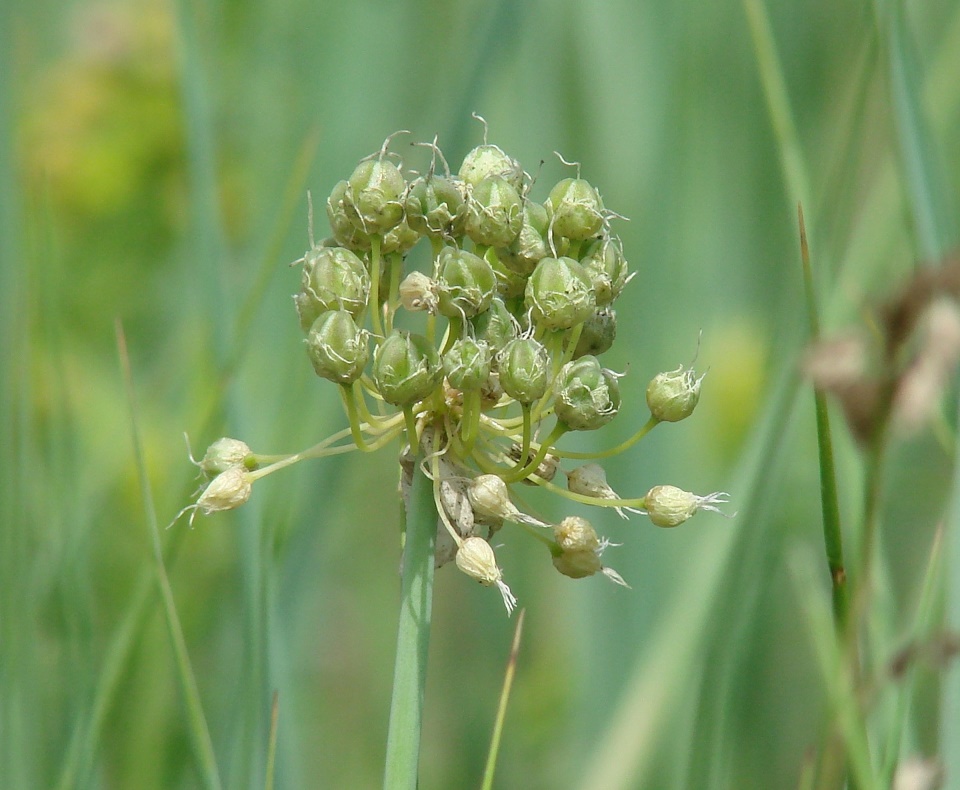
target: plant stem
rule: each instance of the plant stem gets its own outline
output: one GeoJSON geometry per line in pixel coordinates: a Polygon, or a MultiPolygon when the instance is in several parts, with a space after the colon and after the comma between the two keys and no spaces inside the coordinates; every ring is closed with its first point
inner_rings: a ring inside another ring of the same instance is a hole
{"type": "MultiPolygon", "coordinates": [[[[828,408],[824,392],[815,386],[814,393],[819,457],[821,498],[825,551],[832,584],[832,601],[835,625],[839,633],[844,633],[849,615],[847,576],[843,557],[842,534],[838,498],[838,493],[828,408]]],[[[808,316],[812,340],[817,341],[820,336],[820,322],[802,205],[798,203],[798,218],[803,276],[808,316]]]]}
{"type": "Polygon", "coordinates": [[[417,458],[414,464],[413,476],[406,505],[406,524],[402,571],[401,600],[393,690],[388,731],[384,784],[385,790],[415,790],[417,783],[419,750],[430,630],[437,512],[433,501],[433,485],[419,467],[420,454],[413,445],[417,458]]]}

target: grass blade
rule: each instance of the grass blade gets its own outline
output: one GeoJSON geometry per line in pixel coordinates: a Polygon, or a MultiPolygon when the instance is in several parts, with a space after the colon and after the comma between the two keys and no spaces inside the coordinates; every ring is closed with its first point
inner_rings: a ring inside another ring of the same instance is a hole
{"type": "Polygon", "coordinates": [[[525,614],[525,608],[519,612],[506,670],[492,737],[482,783],[482,790],[491,790],[507,707],[516,670],[517,659],[520,645],[525,614]]]}
{"type": "Polygon", "coordinates": [[[164,562],[163,553],[150,484],[146,469],[140,433],[134,386],[123,328],[118,322],[116,330],[120,360],[127,392],[135,459],[156,566],[157,579],[162,597],[165,613],[188,714],[188,727],[199,764],[204,786],[212,790],[219,790],[221,785],[212,743],[204,714],[196,681],[190,662],[185,641],[164,562]]]}

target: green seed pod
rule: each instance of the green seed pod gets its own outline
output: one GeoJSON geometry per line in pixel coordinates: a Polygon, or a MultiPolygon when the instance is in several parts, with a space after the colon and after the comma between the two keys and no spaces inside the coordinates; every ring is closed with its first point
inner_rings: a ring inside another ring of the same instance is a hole
{"type": "Polygon", "coordinates": [[[541,398],[545,393],[548,385],[549,367],[549,357],[544,346],[532,337],[520,337],[509,341],[498,356],[498,367],[500,383],[505,393],[522,404],[529,404],[541,398]]]}
{"type": "Polygon", "coordinates": [[[612,303],[621,293],[631,276],[618,239],[613,237],[599,240],[590,245],[581,261],[594,286],[597,305],[602,306],[612,303]]]}
{"type": "Polygon", "coordinates": [[[541,260],[527,282],[524,304],[532,311],[534,321],[548,329],[555,330],[568,329],[589,319],[595,310],[595,299],[591,282],[584,268],[575,260],[565,257],[558,258],[546,257],[541,260]]]}
{"type": "Polygon", "coordinates": [[[511,269],[503,264],[498,257],[495,257],[492,267],[496,277],[498,296],[506,302],[511,300],[522,299],[525,292],[527,277],[511,269]]]}
{"type": "Polygon", "coordinates": [[[518,238],[508,247],[497,249],[497,255],[507,269],[526,277],[532,273],[539,261],[550,254],[545,237],[549,221],[546,210],[541,204],[526,200],[523,207],[523,220],[518,238]]]}
{"type": "Polygon", "coordinates": [[[459,171],[459,176],[462,181],[471,186],[475,186],[488,177],[495,176],[503,178],[519,191],[522,187],[524,174],[519,162],[508,155],[496,145],[490,144],[483,144],[473,149],[465,156],[459,171]]]}
{"type": "Polygon", "coordinates": [[[326,203],[326,210],[329,222],[334,238],[338,244],[355,252],[362,252],[370,249],[370,242],[369,235],[358,228],[354,220],[356,215],[352,208],[348,208],[347,197],[349,186],[348,181],[340,181],[334,187],[326,203]]]}
{"type": "Polygon", "coordinates": [[[491,265],[484,259],[470,252],[452,247],[445,247],[440,253],[438,263],[439,275],[436,285],[439,312],[448,317],[470,318],[486,310],[494,296],[497,288],[497,280],[491,265]]]}
{"type": "Polygon", "coordinates": [[[425,337],[395,329],[380,345],[375,352],[372,371],[373,377],[380,394],[386,402],[399,406],[408,406],[430,395],[442,379],[443,369],[437,351],[425,337]]]}
{"type": "Polygon", "coordinates": [[[450,178],[435,175],[416,179],[410,184],[405,201],[406,221],[415,231],[431,238],[447,239],[462,237],[466,212],[465,188],[463,182],[450,178]]]}
{"type": "Polygon", "coordinates": [[[485,342],[493,349],[502,349],[508,341],[516,337],[517,331],[516,321],[507,309],[502,299],[494,296],[487,310],[471,319],[474,337],[485,342]]]}
{"type": "Polygon", "coordinates": [[[420,240],[420,234],[412,229],[405,220],[397,224],[383,236],[381,251],[383,255],[398,252],[404,255],[420,240]]]}
{"type": "Polygon", "coordinates": [[[485,383],[490,374],[492,358],[492,350],[483,340],[479,341],[469,337],[465,337],[456,341],[453,345],[443,356],[443,368],[450,385],[461,391],[472,391],[479,390],[485,383]]]}
{"type": "Polygon", "coordinates": [[[646,391],[646,400],[652,416],[661,421],[674,422],[681,421],[692,414],[699,400],[701,385],[704,376],[697,377],[692,368],[681,367],[676,370],[660,373],[651,380],[646,391]]]}
{"type": "Polygon", "coordinates": [[[370,287],[370,277],[362,260],[350,250],[340,247],[317,247],[306,254],[301,279],[301,290],[294,298],[303,331],[308,332],[322,312],[344,309],[356,317],[366,308],[370,287]]]}
{"type": "Polygon", "coordinates": [[[517,190],[511,183],[501,176],[490,176],[480,181],[472,188],[468,202],[465,229],[466,234],[474,243],[487,246],[500,247],[511,245],[519,234],[523,223],[522,201],[517,190]]]}
{"type": "Polygon", "coordinates": [[[348,185],[343,201],[347,213],[357,228],[368,234],[384,234],[400,222],[403,217],[404,206],[402,200],[406,187],[406,183],[399,169],[389,159],[381,158],[363,160],[355,169],[348,181],[348,185]]]}
{"type": "Polygon", "coordinates": [[[617,323],[615,311],[607,306],[596,310],[590,318],[584,323],[573,357],[574,359],[587,355],[598,356],[611,348],[616,336],[617,323]]]}
{"type": "Polygon", "coordinates": [[[554,381],[554,408],[557,418],[572,430],[594,430],[604,425],[615,417],[620,407],[621,397],[615,374],[602,368],[595,357],[587,355],[564,365],[554,381]]]}
{"type": "Polygon", "coordinates": [[[550,225],[553,235],[578,240],[592,238],[600,231],[603,221],[603,206],[599,194],[586,180],[578,178],[567,178],[556,183],[544,204],[551,219],[550,225]]]}
{"type": "Polygon", "coordinates": [[[318,318],[311,328],[306,339],[307,349],[317,375],[337,383],[348,385],[360,377],[369,359],[368,333],[358,327],[350,313],[342,309],[325,313],[318,318]]]}

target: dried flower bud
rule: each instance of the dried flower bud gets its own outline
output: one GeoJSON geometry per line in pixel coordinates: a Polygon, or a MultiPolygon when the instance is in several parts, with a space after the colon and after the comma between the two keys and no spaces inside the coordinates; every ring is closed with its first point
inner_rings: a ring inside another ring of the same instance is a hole
{"type": "MultiPolygon", "coordinates": [[[[577,468],[567,473],[568,489],[572,492],[593,498],[609,500],[619,500],[620,498],[607,482],[605,471],[597,464],[590,463],[577,468]]],[[[636,513],[644,512],[628,507],[616,507],[615,509],[622,518],[627,518],[624,510],[636,513]]]]}
{"type": "Polygon", "coordinates": [[[402,220],[404,209],[402,199],[407,186],[398,167],[386,158],[379,157],[362,161],[355,169],[348,180],[348,185],[343,198],[344,207],[356,227],[368,234],[385,234],[402,220]]]}
{"type": "Polygon", "coordinates": [[[602,368],[595,357],[587,355],[564,365],[554,381],[554,406],[556,417],[572,430],[595,430],[613,419],[618,412],[621,401],[619,387],[616,374],[602,368]]]}
{"type": "Polygon", "coordinates": [[[252,490],[252,479],[246,469],[242,466],[238,465],[229,468],[217,475],[208,485],[198,499],[195,508],[205,515],[217,512],[235,509],[248,501],[252,490]]]}
{"type": "Polygon", "coordinates": [[[470,318],[486,310],[497,291],[497,280],[491,265],[484,259],[470,252],[446,246],[440,253],[438,262],[439,274],[436,286],[439,299],[438,306],[439,312],[448,317],[470,318]]]}
{"type": "Polygon", "coordinates": [[[717,492],[701,497],[668,484],[652,488],[644,497],[644,507],[652,523],[661,527],[674,527],[684,522],[701,510],[707,510],[723,514],[715,505],[727,503],[729,495],[724,492],[717,492]]]}
{"type": "Polygon", "coordinates": [[[408,189],[405,201],[406,221],[417,232],[433,239],[458,238],[462,236],[466,210],[465,189],[463,183],[455,179],[433,175],[415,179],[408,189]]]}
{"type": "Polygon", "coordinates": [[[652,415],[660,421],[675,422],[685,419],[692,414],[699,400],[701,384],[706,374],[697,377],[693,368],[685,368],[681,366],[677,370],[660,373],[651,380],[646,391],[646,400],[652,415]]]}
{"type": "Polygon", "coordinates": [[[456,556],[457,567],[466,574],[486,586],[497,586],[502,596],[504,604],[509,615],[516,606],[516,599],[502,579],[502,572],[496,563],[495,554],[487,541],[479,537],[468,537],[460,546],[456,556]]]}
{"type": "Polygon", "coordinates": [[[578,516],[570,516],[563,519],[560,524],[554,526],[554,534],[556,542],[565,551],[576,551],[583,550],[596,551],[601,548],[601,542],[595,530],[588,520],[578,516]]]}
{"type": "MultiPolygon", "coordinates": [[[[551,453],[547,453],[532,474],[539,478],[548,482],[552,481],[559,467],[560,460],[559,456],[551,453]]],[[[510,458],[516,462],[521,462],[522,448],[520,444],[514,443],[509,449],[508,454],[510,458]]],[[[531,448],[527,456],[522,463],[524,467],[531,462],[535,456],[535,451],[531,448]]],[[[528,478],[523,479],[521,482],[528,485],[538,485],[538,483],[528,478]]]]}
{"type": "Polygon", "coordinates": [[[459,177],[467,184],[475,186],[488,177],[495,176],[503,178],[518,190],[522,187],[523,179],[523,171],[519,162],[508,155],[496,145],[486,143],[476,147],[465,156],[459,171],[459,177]]]}
{"type": "Polygon", "coordinates": [[[611,348],[616,338],[617,322],[616,312],[612,308],[604,307],[596,309],[593,314],[584,324],[573,355],[574,359],[587,355],[598,356],[611,348]]]}
{"type": "Polygon", "coordinates": [[[365,309],[370,289],[370,277],[362,260],[351,250],[340,247],[316,247],[305,256],[301,280],[301,290],[294,298],[303,331],[307,332],[322,313],[333,310],[345,310],[356,317],[365,309]]]}
{"type": "Polygon", "coordinates": [[[465,234],[476,244],[497,247],[509,246],[518,236],[523,222],[522,201],[516,188],[501,176],[489,176],[473,186],[468,202],[465,224],[465,234]]]}
{"type": "Polygon", "coordinates": [[[468,494],[472,507],[478,515],[488,518],[511,521],[532,526],[546,527],[546,524],[533,517],[519,511],[510,499],[508,486],[499,476],[492,474],[482,474],[472,480],[468,489],[468,494]]]}
{"type": "Polygon", "coordinates": [[[620,294],[634,275],[630,273],[618,239],[614,237],[601,239],[590,245],[581,261],[594,287],[597,306],[604,306],[613,302],[620,294]]]}
{"type": "Polygon", "coordinates": [[[560,525],[554,526],[554,535],[561,552],[553,556],[553,564],[560,573],[572,578],[582,578],[593,575],[599,572],[612,581],[623,586],[628,586],[617,572],[602,565],[600,558],[603,552],[610,544],[606,539],[601,540],[590,523],[585,519],[574,516],[563,519],[560,525]]]}
{"type": "Polygon", "coordinates": [[[325,313],[319,317],[311,328],[305,341],[311,361],[317,374],[336,383],[345,384],[351,383],[360,377],[369,359],[368,332],[358,327],[352,315],[344,309],[325,313]]]}
{"type": "Polygon", "coordinates": [[[221,473],[234,466],[241,466],[249,470],[257,467],[256,459],[248,445],[240,440],[224,437],[217,440],[211,444],[198,464],[205,475],[212,476],[221,473]]]}
{"type": "Polygon", "coordinates": [[[555,567],[563,575],[576,579],[592,576],[603,569],[599,556],[595,550],[587,550],[565,551],[551,558],[555,567]]]}
{"type": "Polygon", "coordinates": [[[566,178],[557,183],[551,191],[545,203],[545,207],[551,218],[550,226],[554,235],[576,240],[581,240],[593,237],[600,231],[603,221],[603,206],[599,194],[586,180],[578,178],[566,178]]]}
{"type": "Polygon", "coordinates": [[[498,369],[501,386],[506,394],[522,404],[529,404],[541,398],[545,393],[548,385],[549,369],[549,357],[545,348],[540,342],[531,337],[519,337],[509,341],[498,356],[498,369]]]}
{"type": "Polygon", "coordinates": [[[410,405],[428,396],[442,380],[443,372],[438,353],[425,337],[395,329],[381,344],[375,352],[372,370],[373,377],[380,394],[386,402],[399,406],[410,405]]]}
{"type": "Polygon", "coordinates": [[[591,281],[583,267],[575,259],[564,257],[558,258],[546,257],[540,261],[527,283],[525,297],[525,306],[531,310],[536,323],[552,330],[568,329],[589,319],[593,313],[596,305],[591,281]]]}
{"type": "Polygon", "coordinates": [[[469,337],[465,337],[456,341],[450,349],[444,354],[442,359],[444,371],[448,380],[453,387],[462,391],[472,391],[479,390],[486,382],[491,372],[492,356],[492,350],[483,340],[479,341],[469,337]]]}
{"type": "Polygon", "coordinates": [[[413,271],[399,284],[399,294],[401,303],[406,310],[413,311],[426,311],[432,314],[436,314],[438,302],[435,281],[419,271],[413,271]]]}

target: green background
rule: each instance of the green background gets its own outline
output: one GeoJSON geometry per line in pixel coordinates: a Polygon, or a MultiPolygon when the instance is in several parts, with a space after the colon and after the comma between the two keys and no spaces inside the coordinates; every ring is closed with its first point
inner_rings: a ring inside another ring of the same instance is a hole
{"type": "MultiPolygon", "coordinates": [[[[695,416],[663,427],[605,468],[614,490],[633,497],[662,482],[700,493],[730,491],[732,521],[705,512],[676,530],[657,530],[643,517],[591,514],[599,532],[619,544],[603,557],[633,588],[559,576],[540,545],[506,529],[498,558],[527,618],[496,784],[510,788],[793,787],[829,732],[830,694],[808,608],[823,610],[830,586],[823,558],[812,393],[795,375],[807,335],[795,213],[803,201],[827,333],[869,323],[869,309],[921,262],[955,243],[951,196],[960,188],[960,7],[948,1],[907,4],[896,40],[883,22],[895,5],[816,0],[768,3],[774,59],[761,66],[749,19],[756,2],[314,2],[67,2],[7,0],[0,5],[0,597],[0,787],[183,788],[203,786],[168,629],[156,584],[149,523],[159,522],[171,586],[224,787],[263,787],[272,694],[278,692],[277,788],[366,788],[381,783],[399,594],[396,447],[306,463],[257,483],[246,507],[163,530],[197,486],[181,434],[188,432],[195,454],[224,434],[266,453],[299,451],[347,424],[334,390],[311,371],[291,301],[300,274],[286,266],[307,248],[305,190],[320,200],[390,133],[407,128],[415,140],[438,139],[453,167],[483,136],[473,110],[489,121],[491,139],[540,176],[538,196],[566,172],[552,152],[574,160],[624,221],[615,224],[636,277],[618,303],[619,339],[604,363],[627,374],[619,419],[597,434],[565,438],[568,447],[603,448],[627,437],[648,418],[642,392],[653,374],[691,361],[708,372],[695,416]],[[126,333],[151,504],[140,485],[116,331],[126,333]],[[793,127],[772,122],[763,80],[781,73],[793,127]],[[939,247],[924,231],[923,216],[940,217],[939,247]],[[905,89],[895,78],[900,54],[910,64],[905,89]]],[[[513,628],[497,596],[447,567],[437,574],[420,787],[475,787],[481,775],[513,628]]],[[[874,624],[881,667],[909,639],[933,535],[950,488],[952,444],[929,430],[897,444],[890,467],[874,624]]],[[[928,756],[938,752],[938,717],[956,719],[931,674],[921,671],[902,754],[928,756]]],[[[860,456],[836,412],[842,513],[854,548],[862,478],[860,456]]],[[[532,491],[527,502],[550,519],[588,511],[532,491]]],[[[896,685],[881,673],[877,708],[896,685]]]]}

